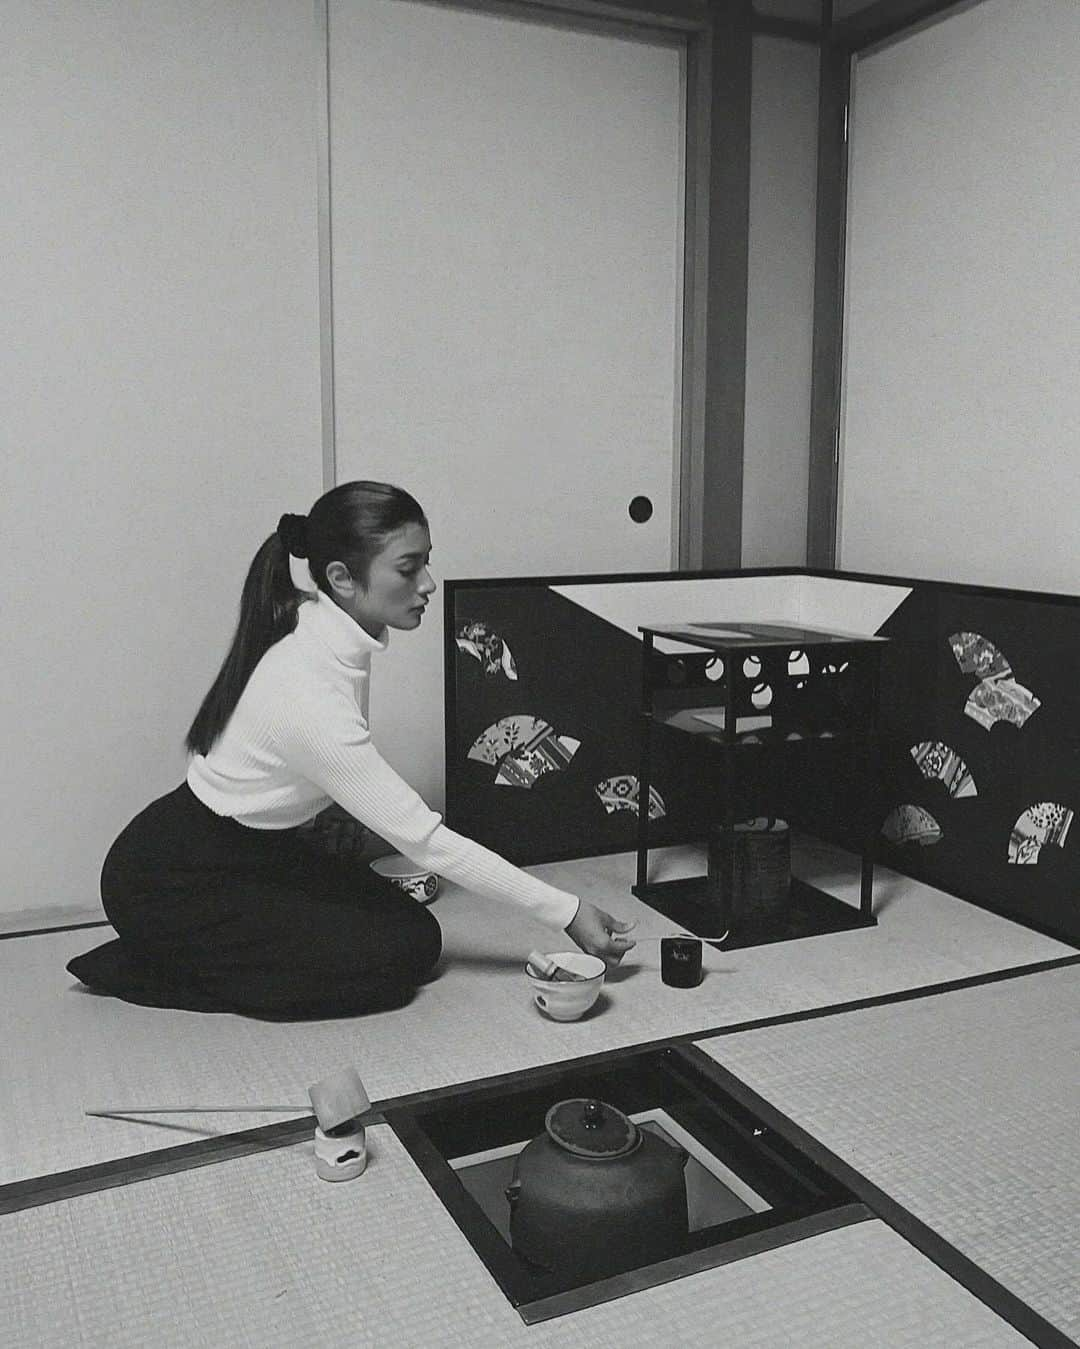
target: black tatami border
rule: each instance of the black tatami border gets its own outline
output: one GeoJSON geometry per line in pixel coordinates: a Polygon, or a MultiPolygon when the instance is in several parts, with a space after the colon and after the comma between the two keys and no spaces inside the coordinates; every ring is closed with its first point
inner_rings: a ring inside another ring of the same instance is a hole
{"type": "Polygon", "coordinates": [[[95,1164],[0,1186],[0,1215],[7,1214],[234,1159],[295,1144],[312,1135],[314,1116],[307,1116],[249,1130],[237,1132],[95,1164]]]}

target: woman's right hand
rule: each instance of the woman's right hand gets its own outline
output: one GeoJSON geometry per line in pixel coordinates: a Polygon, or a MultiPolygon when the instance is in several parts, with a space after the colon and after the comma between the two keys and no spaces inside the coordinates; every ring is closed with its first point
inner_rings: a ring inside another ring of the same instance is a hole
{"type": "Polygon", "coordinates": [[[608,965],[616,965],[628,951],[636,945],[635,941],[627,935],[637,924],[632,921],[619,920],[586,900],[580,900],[578,912],[565,931],[578,946],[588,953],[603,958],[608,965]]]}

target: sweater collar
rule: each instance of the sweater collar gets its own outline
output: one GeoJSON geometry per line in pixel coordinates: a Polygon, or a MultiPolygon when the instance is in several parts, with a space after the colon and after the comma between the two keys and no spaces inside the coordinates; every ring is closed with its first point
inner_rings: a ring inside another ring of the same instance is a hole
{"type": "Polygon", "coordinates": [[[298,629],[311,634],[324,645],[344,664],[357,668],[367,663],[373,653],[385,651],[389,640],[388,628],[384,627],[379,638],[374,638],[347,613],[322,591],[315,591],[315,598],[301,603],[298,614],[298,629]]]}

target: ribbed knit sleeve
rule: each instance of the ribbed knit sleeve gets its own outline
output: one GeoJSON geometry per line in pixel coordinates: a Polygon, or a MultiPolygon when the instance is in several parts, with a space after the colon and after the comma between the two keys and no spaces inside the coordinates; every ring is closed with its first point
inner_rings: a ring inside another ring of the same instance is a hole
{"type": "Polygon", "coordinates": [[[446,827],[441,819],[380,755],[362,718],[346,697],[332,696],[313,704],[293,706],[285,723],[276,728],[275,741],[285,761],[371,830],[419,865],[489,899],[517,904],[554,929],[564,929],[574,918],[580,905],[577,897],[534,878],[494,852],[446,827]]]}

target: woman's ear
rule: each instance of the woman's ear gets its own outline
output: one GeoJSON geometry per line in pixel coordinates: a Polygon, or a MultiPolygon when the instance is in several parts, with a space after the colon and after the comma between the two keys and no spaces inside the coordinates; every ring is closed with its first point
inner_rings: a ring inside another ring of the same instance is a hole
{"type": "Polygon", "coordinates": [[[352,577],[346,565],[340,561],[331,561],[326,568],[326,575],[328,583],[335,594],[344,598],[351,598],[356,592],[356,583],[352,577]]]}

